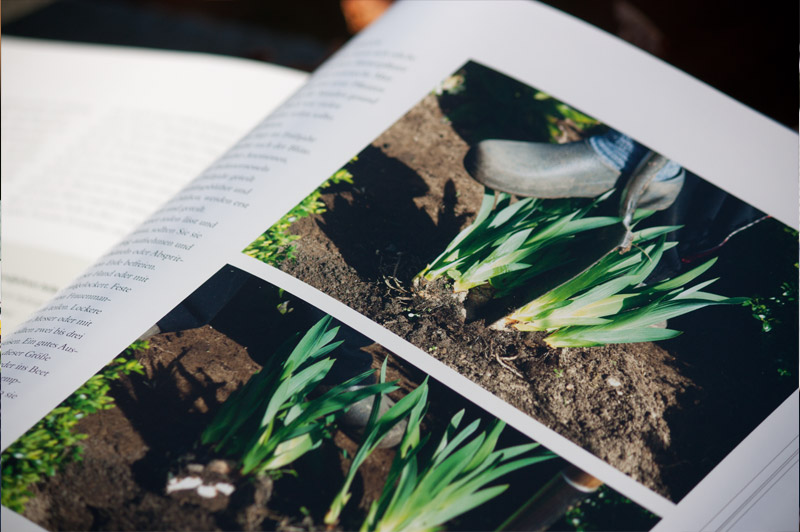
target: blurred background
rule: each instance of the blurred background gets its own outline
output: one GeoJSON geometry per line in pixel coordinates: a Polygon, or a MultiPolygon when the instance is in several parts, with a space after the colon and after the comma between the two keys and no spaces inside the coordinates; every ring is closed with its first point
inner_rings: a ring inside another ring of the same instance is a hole
{"type": "MultiPolygon", "coordinates": [[[[261,60],[311,72],[351,37],[381,15],[394,0],[2,0],[2,34],[52,39],[207,52],[261,60]]],[[[608,31],[661,58],[792,129],[798,128],[798,20],[800,16],[800,2],[767,2],[674,0],[660,3],[646,0],[549,0],[544,2],[608,31]]]]}

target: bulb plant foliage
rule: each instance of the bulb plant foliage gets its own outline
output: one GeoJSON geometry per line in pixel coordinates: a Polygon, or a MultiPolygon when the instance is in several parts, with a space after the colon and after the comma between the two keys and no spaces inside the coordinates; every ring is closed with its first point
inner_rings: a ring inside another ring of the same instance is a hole
{"type": "MultiPolygon", "coordinates": [[[[548,275],[578,258],[594,237],[594,230],[621,223],[621,218],[589,215],[592,209],[609,196],[610,191],[583,207],[573,208],[568,200],[550,201],[528,198],[512,203],[509,195],[487,190],[480,209],[473,223],[459,234],[435,260],[415,278],[417,285],[443,276],[452,279],[454,292],[489,286],[492,297],[499,298],[517,294],[533,294],[532,298],[508,316],[506,322],[521,331],[546,331],[550,333],[545,340],[551,347],[583,347],[609,344],[665,340],[679,335],[680,331],[653,327],[658,323],[710,305],[745,303],[747,298],[729,298],[702,291],[715,279],[686,287],[714,264],[713,259],[677,277],[649,285],[643,283],[657,266],[664,252],[678,244],[666,241],[666,234],[678,228],[674,226],[656,227],[633,232],[631,251],[624,252],[612,251],[574,277],[554,287],[548,285],[548,275]]],[[[637,222],[651,213],[640,211],[635,218],[637,222]]]]}
{"type": "MultiPolygon", "coordinates": [[[[496,450],[497,443],[505,424],[496,419],[486,431],[477,433],[481,420],[476,420],[459,431],[464,414],[463,410],[454,415],[436,447],[429,444],[430,435],[421,436],[421,423],[428,407],[427,380],[380,417],[378,400],[374,403],[362,443],[353,459],[342,489],[336,497],[325,519],[326,524],[330,527],[336,526],[343,508],[350,497],[350,487],[358,469],[384,436],[398,423],[404,419],[407,423],[403,438],[398,448],[380,497],[371,504],[368,514],[361,527],[361,531],[418,531],[437,530],[446,522],[493,499],[507,489],[507,485],[487,486],[503,476],[519,469],[555,457],[551,452],[531,454],[538,444],[532,443],[496,450]]],[[[381,372],[381,382],[385,377],[385,364],[381,372]]]]}
{"type": "Polygon", "coordinates": [[[679,335],[680,331],[655,326],[661,322],[710,305],[721,304],[742,304],[747,298],[730,298],[702,291],[717,279],[712,279],[687,287],[685,286],[707,271],[717,259],[712,259],[681,275],[650,285],[643,285],[644,280],[652,273],[664,251],[676,244],[666,242],[663,235],[655,242],[647,243],[648,236],[663,231],[664,227],[634,234],[635,247],[628,254],[610,253],[590,269],[530,302],[510,315],[509,319],[517,329],[525,331],[552,331],[545,340],[551,347],[584,347],[608,344],[666,340],[679,335]]]}
{"type": "MultiPolygon", "coordinates": [[[[376,395],[372,407],[364,432],[363,438],[354,456],[342,487],[335,497],[324,519],[325,524],[331,527],[335,527],[339,521],[341,513],[351,496],[350,488],[359,468],[386,435],[400,422],[409,417],[409,426],[413,424],[415,419],[419,419],[422,414],[420,410],[424,407],[427,395],[427,377],[423,383],[392,406],[383,415],[379,415],[382,394],[390,393],[390,389],[382,390],[380,395],[376,395]]],[[[379,385],[385,383],[387,361],[385,359],[380,371],[379,385]]]]}
{"type": "Polygon", "coordinates": [[[496,419],[487,430],[476,434],[481,421],[477,419],[459,431],[464,412],[463,409],[452,418],[442,438],[429,455],[430,444],[427,437],[421,441],[419,437],[419,418],[413,420],[396,456],[382,494],[372,505],[361,531],[417,531],[438,530],[441,525],[495,498],[507,489],[507,485],[488,485],[514,471],[555,457],[549,452],[531,454],[538,444],[532,443],[496,450],[497,443],[505,424],[496,419]]]}
{"type": "Polygon", "coordinates": [[[267,364],[242,387],[230,396],[201,437],[202,444],[211,445],[218,452],[240,461],[242,475],[257,474],[276,470],[288,465],[309,451],[318,447],[327,433],[327,428],[333,418],[351,405],[371,395],[396,388],[391,382],[352,388],[370,377],[372,371],[368,371],[334,387],[315,398],[309,399],[310,394],[328,373],[334,362],[328,355],[343,342],[333,342],[339,327],[330,328],[330,315],[317,322],[298,342],[296,335],[283,344],[267,364]]]}
{"type": "Polygon", "coordinates": [[[454,290],[460,292],[490,283],[497,291],[497,298],[512,292],[531,278],[558,266],[560,262],[554,259],[564,255],[564,243],[585,231],[608,226],[620,222],[616,217],[586,216],[595,204],[606,198],[608,193],[583,208],[572,209],[570,200],[550,201],[533,198],[525,198],[512,204],[510,195],[487,190],[475,221],[460,233],[435,260],[416,276],[417,285],[446,275],[454,281],[454,290]],[[546,261],[536,260],[547,255],[553,257],[546,261]]]}

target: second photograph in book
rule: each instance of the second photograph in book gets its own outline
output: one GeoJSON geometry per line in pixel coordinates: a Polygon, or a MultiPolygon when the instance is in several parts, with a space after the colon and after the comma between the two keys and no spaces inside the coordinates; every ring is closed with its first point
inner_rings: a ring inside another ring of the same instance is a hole
{"type": "Polygon", "coordinates": [[[300,299],[244,271],[228,266],[219,271],[9,448],[3,455],[3,504],[49,530],[439,530],[644,530],[653,527],[658,518],[510,427],[361,334],[300,299]]]}
{"type": "Polygon", "coordinates": [[[545,93],[471,61],[447,77],[409,111],[244,250],[245,254],[282,270],[341,301],[666,498],[678,502],[798,386],[797,232],[626,135],[545,93]]]}

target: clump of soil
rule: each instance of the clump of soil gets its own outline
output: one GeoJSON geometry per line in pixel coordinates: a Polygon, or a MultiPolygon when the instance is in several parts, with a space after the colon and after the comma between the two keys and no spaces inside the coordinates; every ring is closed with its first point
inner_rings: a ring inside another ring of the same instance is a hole
{"type": "MultiPolygon", "coordinates": [[[[587,348],[549,349],[537,334],[492,330],[481,320],[465,321],[465,307],[441,286],[426,286],[424,297],[412,285],[412,279],[470,222],[481,203],[483,188],[465,172],[462,162],[468,147],[443,114],[434,95],[429,95],[348,164],[356,185],[332,187],[323,191],[328,213],[297,221],[290,229],[298,236],[295,261],[284,262],[280,268],[359,311],[488,390],[672,501],[680,499],[776,405],[776,398],[757,405],[741,404],[748,417],[733,429],[726,428],[697,442],[696,429],[682,420],[687,409],[712,420],[743,399],[726,387],[722,397],[714,397],[699,407],[697,397],[708,396],[703,387],[718,388],[712,371],[698,372],[694,364],[702,364],[706,353],[692,348],[689,341],[658,344],[646,343],[587,348]],[[706,379],[692,380],[702,372],[706,379]]],[[[697,312],[701,321],[710,314],[697,312]]]]}

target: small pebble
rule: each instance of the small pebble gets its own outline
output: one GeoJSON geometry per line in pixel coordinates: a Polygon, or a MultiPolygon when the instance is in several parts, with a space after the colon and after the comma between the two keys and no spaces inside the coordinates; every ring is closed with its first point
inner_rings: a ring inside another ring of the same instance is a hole
{"type": "Polygon", "coordinates": [[[617,387],[621,386],[622,383],[617,379],[613,377],[608,377],[606,383],[613,387],[617,387]]]}

